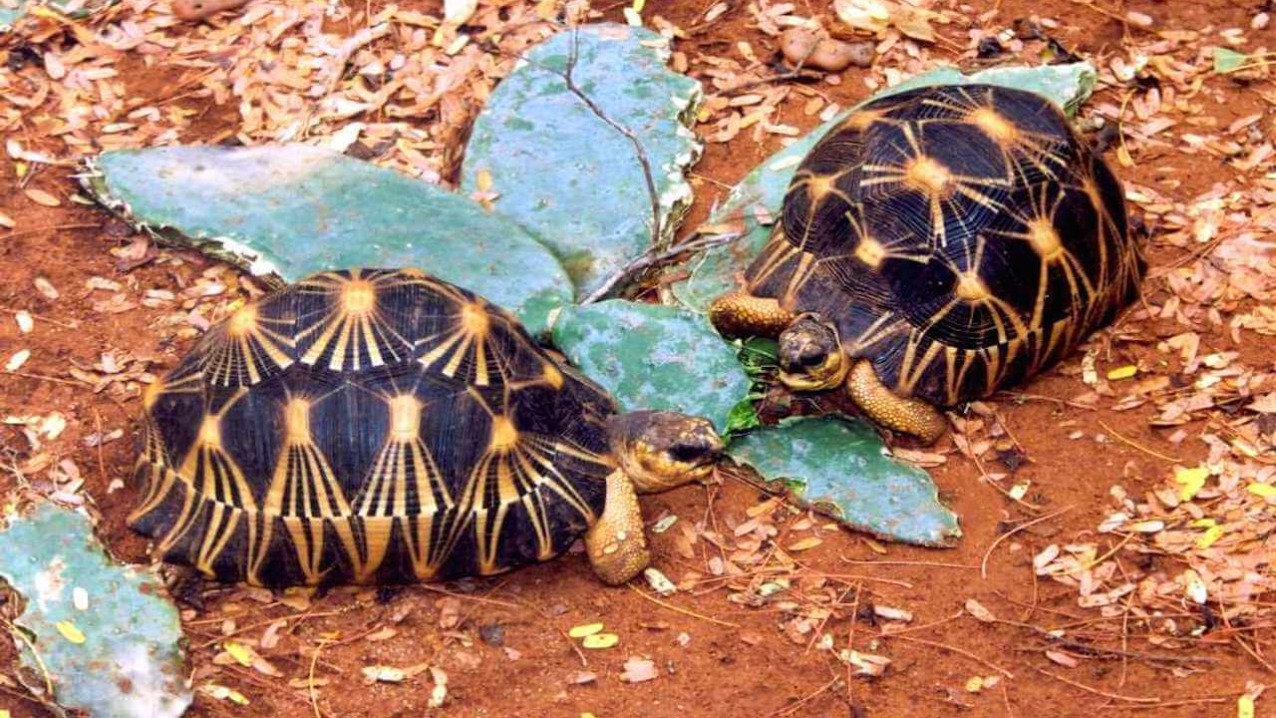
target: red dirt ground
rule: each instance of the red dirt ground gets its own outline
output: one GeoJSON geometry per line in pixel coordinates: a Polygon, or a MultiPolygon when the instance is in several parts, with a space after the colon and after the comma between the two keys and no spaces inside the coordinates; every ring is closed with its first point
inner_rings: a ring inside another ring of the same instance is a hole
{"type": "MultiPolygon", "coordinates": [[[[986,580],[975,570],[992,542],[1025,513],[980,478],[976,465],[956,454],[933,473],[945,499],[960,514],[965,535],[956,549],[939,551],[890,545],[884,557],[851,531],[824,532],[824,544],[801,555],[811,570],[864,586],[863,600],[914,611],[913,627],[944,623],[870,646],[874,629],[844,606],[823,627],[843,644],[854,630],[857,650],[889,656],[894,661],[881,679],[854,678],[830,653],[793,642],[779,629],[777,608],[750,609],[728,602],[725,589],[677,593],[662,607],[626,588],[602,588],[578,554],[495,579],[382,591],[341,589],[314,598],[305,619],[290,621],[270,659],[289,679],[305,678],[312,662],[299,649],[333,633],[313,670],[329,683],[319,689],[321,715],[351,718],[433,715],[468,716],[814,716],[1074,716],[1140,714],[1140,703],[1103,697],[1097,692],[1175,700],[1222,696],[1225,702],[1154,708],[1155,716],[1235,716],[1235,699],[1249,680],[1272,682],[1271,671],[1235,648],[1198,649],[1179,665],[1151,664],[1133,646],[1128,657],[1089,658],[1070,670],[1043,657],[1044,639],[1030,629],[954,617],[971,597],[1000,615],[1047,628],[1096,616],[1076,606],[1076,590],[1035,578],[1030,559],[1045,545],[1092,531],[1109,511],[1108,488],[1121,481],[1133,494],[1152,487],[1168,465],[1125,444],[1069,440],[1072,427],[1096,427],[1101,420],[1152,450],[1178,454],[1190,466],[1207,452],[1200,444],[1171,445],[1146,425],[1151,407],[1123,413],[1081,410],[1055,401],[1004,402],[998,406],[1031,459],[1015,476],[1032,480],[1034,503],[1071,511],[1025,530],[992,553],[986,580]],[[445,707],[428,710],[428,674],[402,684],[364,684],[360,668],[373,664],[408,666],[429,663],[450,676],[445,707]],[[614,650],[578,652],[565,634],[571,626],[601,620],[622,639],[614,650]],[[616,678],[630,655],[650,656],[662,674],[656,680],[631,686],[616,678]],[[975,693],[964,690],[969,678],[996,674],[993,663],[1008,674],[997,686],[975,693]],[[480,627],[503,625],[505,650],[480,639],[480,627]],[[362,638],[388,625],[398,634],[376,643],[362,638]],[[448,597],[459,599],[460,619],[443,616],[448,597]],[[598,675],[592,684],[571,683],[580,670],[598,675]],[[1094,689],[1088,692],[1042,671],[1094,689]]],[[[153,372],[170,368],[192,340],[156,323],[166,312],[141,307],[114,315],[92,309],[105,296],[85,289],[86,278],[99,275],[138,288],[187,286],[211,262],[163,251],[161,260],[121,273],[108,250],[129,244],[130,230],[93,206],[40,207],[9,186],[0,190],[0,210],[20,221],[19,231],[0,237],[0,312],[26,309],[36,316],[38,331],[20,339],[13,322],[0,315],[0,357],[21,346],[34,350],[22,376],[0,375],[0,415],[62,411],[71,422],[58,446],[83,469],[86,488],[101,515],[100,535],[117,557],[147,562],[146,543],[123,527],[123,518],[138,495],[132,486],[108,493],[110,480],[126,478],[133,458],[138,403],[65,379],[67,364],[93,365],[106,350],[154,357],[153,372]],[[95,449],[84,446],[84,436],[123,428],[125,438],[95,449]],[[62,295],[50,301],[31,288],[37,276],[49,280],[62,295]]],[[[198,679],[232,686],[251,701],[245,707],[199,694],[190,716],[312,715],[306,692],[237,666],[211,665],[226,617],[255,637],[273,618],[298,616],[293,608],[233,590],[210,590],[186,623],[198,679]]],[[[1059,0],[971,0],[978,13],[1000,5],[999,26],[1032,14],[1061,18],[1080,29],[1062,38],[1084,57],[1120,42],[1120,24],[1083,6],[1059,0]]],[[[758,500],[758,491],[728,479],[721,486],[693,487],[644,498],[645,513],[735,525],[758,500]]],[[[775,142],[756,144],[743,133],[729,144],[710,144],[700,165],[695,225],[718,194],[778,147],[775,142]]],[[[1254,8],[1224,0],[1131,3],[1126,8],[1148,12],[1165,28],[1247,27],[1254,8]]],[[[1169,193],[1187,199],[1228,174],[1215,160],[1166,153],[1120,175],[1155,187],[1169,167],[1182,184],[1169,193]]],[[[761,54],[775,46],[739,9],[678,49],[727,49],[747,38],[761,54]]],[[[1081,391],[1077,356],[1024,391],[1063,400],[1081,391]]],[[[1213,110],[1222,124],[1265,108],[1257,97],[1225,79],[1210,80],[1229,101],[1213,110]]],[[[702,567],[675,554],[672,531],[654,537],[655,564],[671,576],[702,567]]],[[[1255,342],[1235,347],[1221,333],[1204,339],[1213,348],[1238,350],[1254,366],[1271,366],[1276,350],[1255,342]]],[[[689,25],[708,3],[649,2],[646,11],[689,25]]],[[[49,168],[29,184],[66,198],[77,189],[65,169],[49,168]]],[[[0,706],[19,718],[50,714],[0,682],[0,706]]],[[[845,106],[867,93],[852,67],[841,85],[821,88],[845,106]]],[[[132,77],[133,92],[161,89],[170,78],[161,67],[132,77]]],[[[21,436],[0,427],[4,463],[23,461],[21,436]]],[[[1152,352],[1145,343],[1114,344],[1111,367],[1152,352]]],[[[1176,260],[1181,250],[1152,248],[1153,266],[1176,260]]],[[[13,650],[0,641],[0,665],[13,675],[13,650]]],[[[808,130],[817,120],[794,111],[784,120],[808,130]]],[[[206,119],[209,138],[225,128],[213,112],[206,119]]],[[[14,177],[12,160],[3,158],[0,177],[14,177]]],[[[15,478],[6,470],[0,488],[7,491],[15,478]]],[[[228,293],[237,290],[228,270],[228,293]]]]}

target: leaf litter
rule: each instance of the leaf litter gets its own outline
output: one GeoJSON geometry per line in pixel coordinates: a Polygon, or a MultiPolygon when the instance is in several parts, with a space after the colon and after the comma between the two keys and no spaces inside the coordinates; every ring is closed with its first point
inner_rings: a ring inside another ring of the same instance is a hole
{"type": "MultiPolygon", "coordinates": [[[[1276,518],[1276,471],[1271,460],[1276,419],[1276,377],[1251,349],[1276,335],[1272,234],[1276,220],[1276,180],[1269,176],[1274,152],[1263,119],[1276,99],[1269,85],[1256,83],[1254,112],[1225,125],[1209,113],[1219,82],[1261,82],[1269,77],[1269,53],[1244,46],[1244,28],[1217,34],[1158,28],[1155,18],[1130,17],[1134,31],[1101,59],[1099,98],[1081,118],[1086,127],[1116,138],[1118,162],[1129,170],[1168,152],[1224,164],[1229,176],[1195,197],[1185,197],[1171,172],[1153,182],[1126,181],[1126,193],[1159,255],[1177,258],[1154,266],[1143,307],[1092,343],[1094,377],[1072,373],[1079,391],[1065,400],[1070,407],[1107,408],[1147,420],[1148,432],[1117,425],[1128,441],[1173,458],[1206,452],[1202,462],[1159,460],[1143,491],[1113,485],[1109,515],[1089,534],[1060,538],[1033,557],[1033,572],[1076,593],[1077,604],[1106,619],[1089,630],[1121,640],[1139,632],[1149,643],[1170,649],[1235,639],[1256,650],[1258,628],[1273,616],[1270,559],[1276,518]],[[1134,343],[1151,347],[1148,353],[1121,353],[1134,343]],[[1147,435],[1166,438],[1153,449],[1143,444],[1147,435]]],[[[477,3],[465,24],[394,6],[364,16],[360,8],[294,0],[249,6],[242,14],[195,26],[178,25],[157,2],[127,1],[88,22],[34,13],[13,34],[40,48],[40,63],[0,69],[0,126],[20,129],[22,145],[9,154],[26,169],[78,159],[104,148],[154,146],[194,140],[250,144],[293,139],[324,145],[439,184],[453,181],[466,126],[521,50],[570,22],[596,17],[586,2],[477,3]],[[134,73],[170,73],[167,94],[136,98],[129,91],[134,73]],[[209,106],[233,127],[218,138],[204,135],[199,115],[209,106]]],[[[871,634],[829,645],[824,628],[873,601],[865,582],[824,576],[799,562],[803,552],[819,553],[832,524],[771,499],[762,499],[742,516],[683,517],[667,528],[682,570],[665,567],[678,591],[720,590],[732,605],[776,613],[778,630],[792,643],[829,651],[855,674],[884,675],[892,659],[867,650],[871,634]]],[[[1060,21],[1036,18],[1038,35],[1006,31],[927,2],[858,4],[919,8],[938,31],[936,42],[906,31],[889,15],[871,31],[875,65],[863,73],[784,76],[767,63],[760,41],[711,54],[675,48],[673,65],[702,79],[710,93],[698,116],[700,133],[710,144],[749,140],[774,148],[799,134],[789,117],[827,118],[841,110],[827,89],[851,80],[877,90],[951,59],[971,60],[992,43],[1023,58],[1045,51],[1060,21]]],[[[280,692],[299,712],[343,673],[322,659],[323,645],[367,640],[411,618],[389,604],[366,634],[322,636],[307,626],[335,604],[381,610],[374,590],[342,590],[318,600],[230,588],[213,617],[189,608],[183,617],[194,640],[214,640],[234,665],[200,664],[194,677],[202,695],[241,706],[251,701],[242,691],[280,692]],[[284,675],[278,677],[235,659],[227,645],[242,645],[284,675]],[[267,606],[272,620],[246,631],[267,606]]],[[[154,328],[164,342],[191,339],[261,289],[250,278],[138,240],[112,249],[125,274],[86,285],[98,315],[160,309],[154,328]],[[129,271],[150,262],[197,267],[193,283],[172,290],[143,287],[129,271]]],[[[980,463],[985,482],[1003,489],[1017,510],[1034,516],[1031,487],[1019,490],[1004,459],[1020,451],[996,404],[1033,398],[1007,395],[955,420],[954,451],[980,463]]],[[[57,412],[4,418],[26,444],[17,472],[36,491],[83,504],[79,466],[64,457],[57,412]]],[[[90,365],[70,367],[62,377],[120,401],[132,403],[151,380],[158,358],[119,350],[90,365]]],[[[764,38],[776,38],[788,27],[805,27],[863,40],[833,12],[805,18],[793,3],[710,4],[695,32],[743,11],[764,38]]],[[[436,604],[441,643],[465,656],[473,627],[455,598],[436,604]]],[[[432,705],[448,694],[442,667],[371,658],[365,667],[429,673],[432,705]]],[[[1111,443],[1122,440],[1083,416],[1072,428],[1077,442],[1111,443]]],[[[31,204],[51,207],[75,200],[27,182],[22,193],[31,204]]],[[[1042,653],[1060,669],[1090,656],[1060,647],[1042,653]]],[[[933,467],[951,452],[902,450],[895,454],[933,467]]],[[[679,40],[689,31],[650,13],[640,19],[679,40]]],[[[654,661],[630,657],[622,675],[656,676],[654,661]]],[[[1239,716],[1252,715],[1259,686],[1234,699],[1239,716]]],[[[982,622],[998,621],[997,613],[969,601],[965,609],[982,622]]],[[[35,289],[54,306],[69,288],[35,289]]],[[[0,226],[24,231],[22,219],[3,214],[0,226]]],[[[115,430],[95,429],[96,442],[119,440],[115,430]]],[[[577,682],[597,681],[599,673],[579,671],[577,682]]],[[[37,334],[42,312],[26,311],[37,334]]],[[[980,692],[997,683],[978,675],[980,692]]],[[[764,639],[746,630],[745,646],[764,639]]]]}

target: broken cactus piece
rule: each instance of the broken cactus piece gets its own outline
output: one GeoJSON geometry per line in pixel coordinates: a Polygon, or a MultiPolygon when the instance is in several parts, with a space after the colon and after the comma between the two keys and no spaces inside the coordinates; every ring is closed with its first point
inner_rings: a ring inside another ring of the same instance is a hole
{"type": "Polygon", "coordinates": [[[92,165],[85,183],[100,201],[174,244],[191,246],[262,275],[289,282],[322,270],[355,267],[416,267],[467,288],[518,314],[534,334],[540,333],[550,308],[571,300],[571,282],[552,253],[515,223],[484,210],[479,204],[419,180],[321,148],[302,145],[279,145],[248,148],[180,147],[113,151],[102,154],[92,165]]]}
{"type": "Polygon", "coordinates": [[[725,430],[732,408],[748,395],[750,379],[736,358],[735,350],[718,336],[704,317],[670,307],[617,300],[610,300],[594,304],[564,308],[553,324],[553,343],[563,352],[571,363],[615,397],[622,411],[645,409],[671,410],[706,417],[721,431],[725,430]]]}
{"type": "Polygon", "coordinates": [[[596,24],[565,30],[527,52],[522,61],[497,87],[476,119],[466,151],[461,183],[464,193],[485,192],[497,212],[521,224],[554,250],[577,285],[580,299],[602,289],[609,278],[653,246],[667,246],[692,199],[692,190],[683,173],[699,156],[700,146],[690,128],[702,93],[698,82],[668,69],[669,41],[648,29],[612,24],[596,24]]]}
{"type": "Polygon", "coordinates": [[[176,607],[161,596],[158,579],[147,570],[114,562],[95,539],[89,518],[83,513],[41,501],[28,511],[6,516],[7,528],[0,532],[0,576],[23,600],[24,610],[14,621],[13,635],[24,670],[19,674],[35,695],[58,711],[80,710],[93,718],[177,718],[193,700],[185,675],[181,627],[176,607]]]}
{"type": "MultiPolygon", "coordinates": [[[[673,271],[690,275],[668,284],[665,301],[703,312],[712,300],[736,287],[736,277],[743,272],[769,238],[772,224],[779,216],[783,198],[790,180],[798,165],[820,138],[857,109],[857,105],[831,119],[768,158],[734,187],[723,205],[715,209],[705,226],[713,229],[706,233],[740,235],[727,243],[704,251],[673,271]]],[[[922,74],[875,94],[867,102],[923,86],[984,83],[1031,91],[1045,96],[1071,115],[1090,94],[1098,76],[1090,63],[1081,63],[1035,67],[1015,66],[997,67],[966,75],[955,68],[945,67],[922,74]]]]}
{"type": "Polygon", "coordinates": [[[762,427],[732,441],[727,450],[734,461],[755,470],[770,490],[787,492],[788,497],[799,506],[809,507],[853,529],[864,531],[885,539],[928,546],[944,546],[961,535],[956,515],[939,502],[937,488],[926,471],[902,463],[890,456],[875,430],[863,421],[841,417],[793,417],[773,426],[762,427]]]}

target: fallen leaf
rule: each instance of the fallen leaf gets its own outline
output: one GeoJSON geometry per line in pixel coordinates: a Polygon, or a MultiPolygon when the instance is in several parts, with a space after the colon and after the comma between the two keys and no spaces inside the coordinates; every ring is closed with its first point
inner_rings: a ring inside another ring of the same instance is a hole
{"type": "Polygon", "coordinates": [[[584,638],[598,633],[602,631],[604,627],[604,623],[591,623],[578,625],[571,628],[567,634],[572,638],[584,638]]]}
{"type": "Polygon", "coordinates": [[[1045,654],[1048,659],[1055,663],[1070,668],[1074,668],[1080,664],[1075,658],[1068,654],[1062,652],[1050,650],[1046,650],[1045,654]]]}
{"type": "Polygon", "coordinates": [[[794,552],[799,552],[811,549],[823,543],[822,539],[815,537],[806,537],[795,542],[787,546],[787,550],[794,552]]]}
{"type": "Polygon", "coordinates": [[[1133,365],[1127,365],[1121,367],[1115,368],[1108,371],[1106,375],[1108,379],[1113,381],[1122,380],[1134,377],[1138,372],[1137,366],[1133,365]]]}
{"type": "Polygon", "coordinates": [[[965,610],[978,620],[987,623],[993,623],[998,620],[995,615],[974,598],[970,598],[964,603],[965,610]]]}
{"type": "Polygon", "coordinates": [[[59,207],[62,203],[57,197],[43,190],[36,188],[27,188],[23,191],[29,199],[38,204],[48,207],[59,207]]]}
{"type": "Polygon", "coordinates": [[[659,676],[654,661],[642,658],[631,657],[624,664],[624,671],[621,676],[621,680],[628,683],[639,683],[653,680],[659,676]]]}
{"type": "Polygon", "coordinates": [[[1205,465],[1193,468],[1182,468],[1176,467],[1174,471],[1174,479],[1180,486],[1178,496],[1181,501],[1190,501],[1203,487],[1210,473],[1209,469],[1205,465]]]}
{"type": "Polygon", "coordinates": [[[17,372],[29,358],[31,354],[30,349],[21,349],[13,354],[5,364],[5,370],[9,372],[17,372]]]}
{"type": "Polygon", "coordinates": [[[61,635],[67,640],[75,644],[83,644],[87,640],[85,634],[73,623],[67,620],[56,622],[56,628],[61,635]]]}
{"type": "Polygon", "coordinates": [[[582,642],[583,647],[587,649],[605,649],[615,647],[619,642],[619,635],[611,633],[597,633],[585,636],[582,642]]]}
{"type": "Polygon", "coordinates": [[[477,8],[477,0],[445,0],[444,5],[444,19],[446,23],[456,26],[466,23],[473,15],[477,8]]]}

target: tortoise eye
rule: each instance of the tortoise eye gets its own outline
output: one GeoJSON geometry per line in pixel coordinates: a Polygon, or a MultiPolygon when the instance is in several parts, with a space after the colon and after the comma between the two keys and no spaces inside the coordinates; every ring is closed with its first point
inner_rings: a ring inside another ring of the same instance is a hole
{"type": "Polygon", "coordinates": [[[813,346],[808,346],[799,354],[799,360],[802,366],[807,367],[815,367],[821,365],[827,359],[828,353],[819,347],[813,346]]]}

